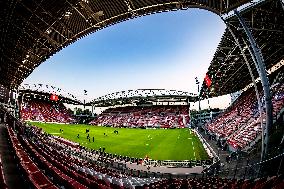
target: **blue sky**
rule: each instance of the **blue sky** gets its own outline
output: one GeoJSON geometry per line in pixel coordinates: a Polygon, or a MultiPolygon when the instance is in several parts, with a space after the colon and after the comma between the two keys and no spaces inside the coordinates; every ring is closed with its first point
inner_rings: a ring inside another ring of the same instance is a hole
{"type": "Polygon", "coordinates": [[[78,96],[82,96],[84,88],[88,91],[88,99],[92,99],[106,94],[123,90],[147,88],[174,89],[197,93],[197,88],[194,77],[198,77],[202,81],[212,59],[225,28],[224,24],[218,16],[206,10],[194,9],[162,13],[141,17],[117,24],[90,35],[78,41],[59,52],[38,67],[34,71],[23,83],[40,83],[52,85],[61,88],[78,96]]]}

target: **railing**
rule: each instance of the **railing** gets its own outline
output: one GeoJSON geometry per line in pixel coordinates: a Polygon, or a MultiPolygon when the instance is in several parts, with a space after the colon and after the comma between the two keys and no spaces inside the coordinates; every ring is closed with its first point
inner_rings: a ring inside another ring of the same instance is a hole
{"type": "Polygon", "coordinates": [[[203,173],[203,177],[212,176],[216,176],[224,178],[239,179],[252,179],[283,174],[284,166],[283,157],[284,159],[284,153],[281,153],[271,158],[261,162],[255,163],[250,163],[250,160],[248,159],[245,160],[240,158],[238,160],[237,158],[235,162],[232,162],[231,166],[225,168],[221,166],[217,168],[210,169],[203,173]]]}
{"type": "Polygon", "coordinates": [[[169,168],[191,168],[197,166],[207,167],[211,165],[212,165],[212,160],[210,159],[206,160],[185,160],[181,161],[171,160],[147,160],[143,162],[145,165],[158,166],[165,166],[169,168]]]}
{"type": "Polygon", "coordinates": [[[216,153],[203,137],[198,131],[199,130],[194,130],[196,134],[202,143],[205,149],[209,149],[210,151],[213,155],[213,160],[212,164],[209,165],[204,168],[203,173],[206,172],[208,172],[208,170],[218,170],[220,166],[220,159],[218,155],[216,153]]]}
{"type": "Polygon", "coordinates": [[[139,177],[145,177],[168,178],[179,178],[183,179],[190,178],[195,178],[216,177],[232,179],[253,179],[265,177],[270,176],[274,176],[278,175],[282,173],[284,168],[284,153],[281,153],[267,160],[260,162],[252,164],[246,162],[244,166],[240,165],[242,160],[238,158],[237,162],[232,163],[233,168],[231,167],[225,169],[219,164],[214,163],[212,166],[201,174],[197,173],[182,174],[172,173],[149,172],[135,170],[131,170],[127,169],[123,171],[126,173],[133,173],[139,177]]]}
{"type": "Polygon", "coordinates": [[[216,160],[217,161],[219,161],[219,158],[217,154],[216,153],[207,142],[203,137],[198,131],[199,130],[192,130],[195,132],[199,139],[202,143],[205,149],[209,149],[213,156],[216,160]]]}

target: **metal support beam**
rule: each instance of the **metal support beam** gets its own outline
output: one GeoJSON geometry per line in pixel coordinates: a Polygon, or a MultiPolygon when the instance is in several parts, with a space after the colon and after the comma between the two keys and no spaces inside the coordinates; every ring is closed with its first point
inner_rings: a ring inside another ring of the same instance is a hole
{"type": "MultiPolygon", "coordinates": [[[[264,132],[263,119],[262,115],[263,113],[262,108],[262,104],[260,100],[260,98],[259,91],[258,91],[254,75],[253,74],[251,67],[249,63],[246,55],[245,52],[244,48],[242,48],[238,39],[232,30],[229,24],[229,23],[224,20],[223,20],[225,23],[229,31],[234,39],[236,43],[236,44],[240,50],[249,71],[249,73],[253,83],[255,91],[258,104],[258,110],[260,114],[260,120],[262,131],[262,150],[264,147],[264,132]]],[[[263,158],[262,153],[261,155],[261,161],[263,158]]],[[[248,47],[247,43],[246,46],[244,47],[248,47]]],[[[253,59],[255,60],[254,57],[253,59]]]]}
{"type": "MultiPolygon", "coordinates": [[[[261,116],[260,115],[261,120],[262,136],[262,146],[261,161],[263,161],[265,157],[265,153],[264,155],[265,149],[265,132],[264,134],[265,128],[263,124],[262,109],[262,102],[257,102],[260,103],[261,103],[261,112],[260,110],[261,116]]],[[[258,72],[259,74],[260,70],[257,63],[256,59],[251,49],[252,48],[248,48],[249,51],[251,55],[253,62],[254,62],[258,72]]],[[[249,47],[245,40],[244,41],[245,45],[248,47],[249,47]]]]}
{"type": "Polygon", "coordinates": [[[200,97],[201,97],[200,92],[200,85],[199,87],[200,82],[199,82],[197,77],[195,77],[196,82],[198,89],[198,110],[199,114],[198,115],[198,120],[199,124],[196,125],[201,125],[201,114],[200,111],[201,112],[200,97]]]}
{"type": "Polygon", "coordinates": [[[264,131],[264,146],[262,150],[262,158],[265,159],[267,155],[267,152],[269,140],[269,132],[272,126],[273,121],[272,112],[272,104],[270,90],[270,86],[269,81],[267,75],[265,66],[261,51],[257,45],[257,44],[252,34],[244,20],[241,16],[239,12],[235,8],[234,13],[235,13],[245,32],[250,43],[250,45],[252,49],[257,63],[258,69],[258,73],[260,77],[264,93],[265,98],[266,114],[266,126],[264,131]]]}
{"type": "Polygon", "coordinates": [[[91,105],[92,109],[92,118],[94,116],[94,112],[95,108],[94,104],[91,105]]]}

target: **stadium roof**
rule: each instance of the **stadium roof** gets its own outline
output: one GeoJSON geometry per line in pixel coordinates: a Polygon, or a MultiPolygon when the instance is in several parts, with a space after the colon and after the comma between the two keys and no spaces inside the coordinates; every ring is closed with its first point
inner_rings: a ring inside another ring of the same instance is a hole
{"type": "MultiPolygon", "coordinates": [[[[241,15],[249,26],[257,43],[261,50],[267,70],[274,70],[273,66],[280,65],[280,68],[283,64],[284,54],[284,11],[280,0],[268,0],[266,1],[262,1],[254,5],[248,7],[240,11],[241,15]]],[[[201,97],[207,97],[218,96],[236,92],[244,88],[252,82],[248,69],[238,47],[228,29],[227,28],[216,51],[207,73],[212,82],[209,90],[204,80],[201,92],[201,97]]],[[[257,70],[252,60],[245,42],[248,44],[247,38],[236,16],[234,15],[225,19],[228,23],[240,42],[244,50],[253,71],[255,78],[258,78],[257,70]]]]}
{"type": "Polygon", "coordinates": [[[139,89],[135,90],[130,90],[117,92],[106,95],[95,99],[89,103],[88,102],[89,106],[90,104],[101,107],[118,105],[129,104],[145,104],[149,103],[151,104],[154,102],[166,102],[170,103],[177,102],[185,102],[183,103],[193,102],[197,101],[197,96],[196,94],[180,91],[175,90],[155,89],[139,89]]]}
{"type": "Polygon", "coordinates": [[[19,96],[21,96],[25,95],[38,97],[42,98],[42,97],[47,100],[49,100],[51,95],[54,94],[58,96],[60,101],[63,103],[73,104],[78,105],[83,104],[77,97],[59,88],[53,86],[41,84],[23,84],[18,88],[19,92],[19,96]]]}
{"type": "Polygon", "coordinates": [[[20,1],[4,0],[0,2],[0,61],[0,84],[10,88],[17,88],[25,78],[29,76],[35,68],[55,53],[72,43],[89,34],[101,29],[119,22],[140,16],[159,12],[182,9],[186,9],[192,7],[206,9],[218,14],[225,13],[245,3],[249,2],[249,0],[235,0],[225,1],[221,0],[217,1],[211,0],[184,0],[180,1],[164,0],[69,0],[43,0],[39,1],[33,0],[22,0],[20,1]]]}

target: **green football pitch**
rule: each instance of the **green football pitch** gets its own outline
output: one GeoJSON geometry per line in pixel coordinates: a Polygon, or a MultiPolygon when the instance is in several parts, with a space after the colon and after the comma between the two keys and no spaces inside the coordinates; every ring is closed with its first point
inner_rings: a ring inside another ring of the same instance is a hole
{"type": "Polygon", "coordinates": [[[192,133],[190,129],[146,129],[124,128],[101,127],[95,126],[73,124],[57,124],[45,123],[31,122],[31,124],[41,128],[47,133],[65,138],[78,143],[83,146],[93,149],[99,149],[100,147],[104,147],[106,152],[130,157],[143,158],[148,155],[150,159],[161,160],[205,160],[209,158],[199,139],[192,133]],[[86,129],[89,129],[89,135],[91,138],[90,143],[87,138],[86,129]],[[118,130],[118,134],[114,134],[114,130],[118,130]],[[59,132],[61,128],[64,132],[59,132]],[[79,133],[79,139],[77,136],[79,133]],[[94,136],[94,142],[92,141],[94,136]]]}

